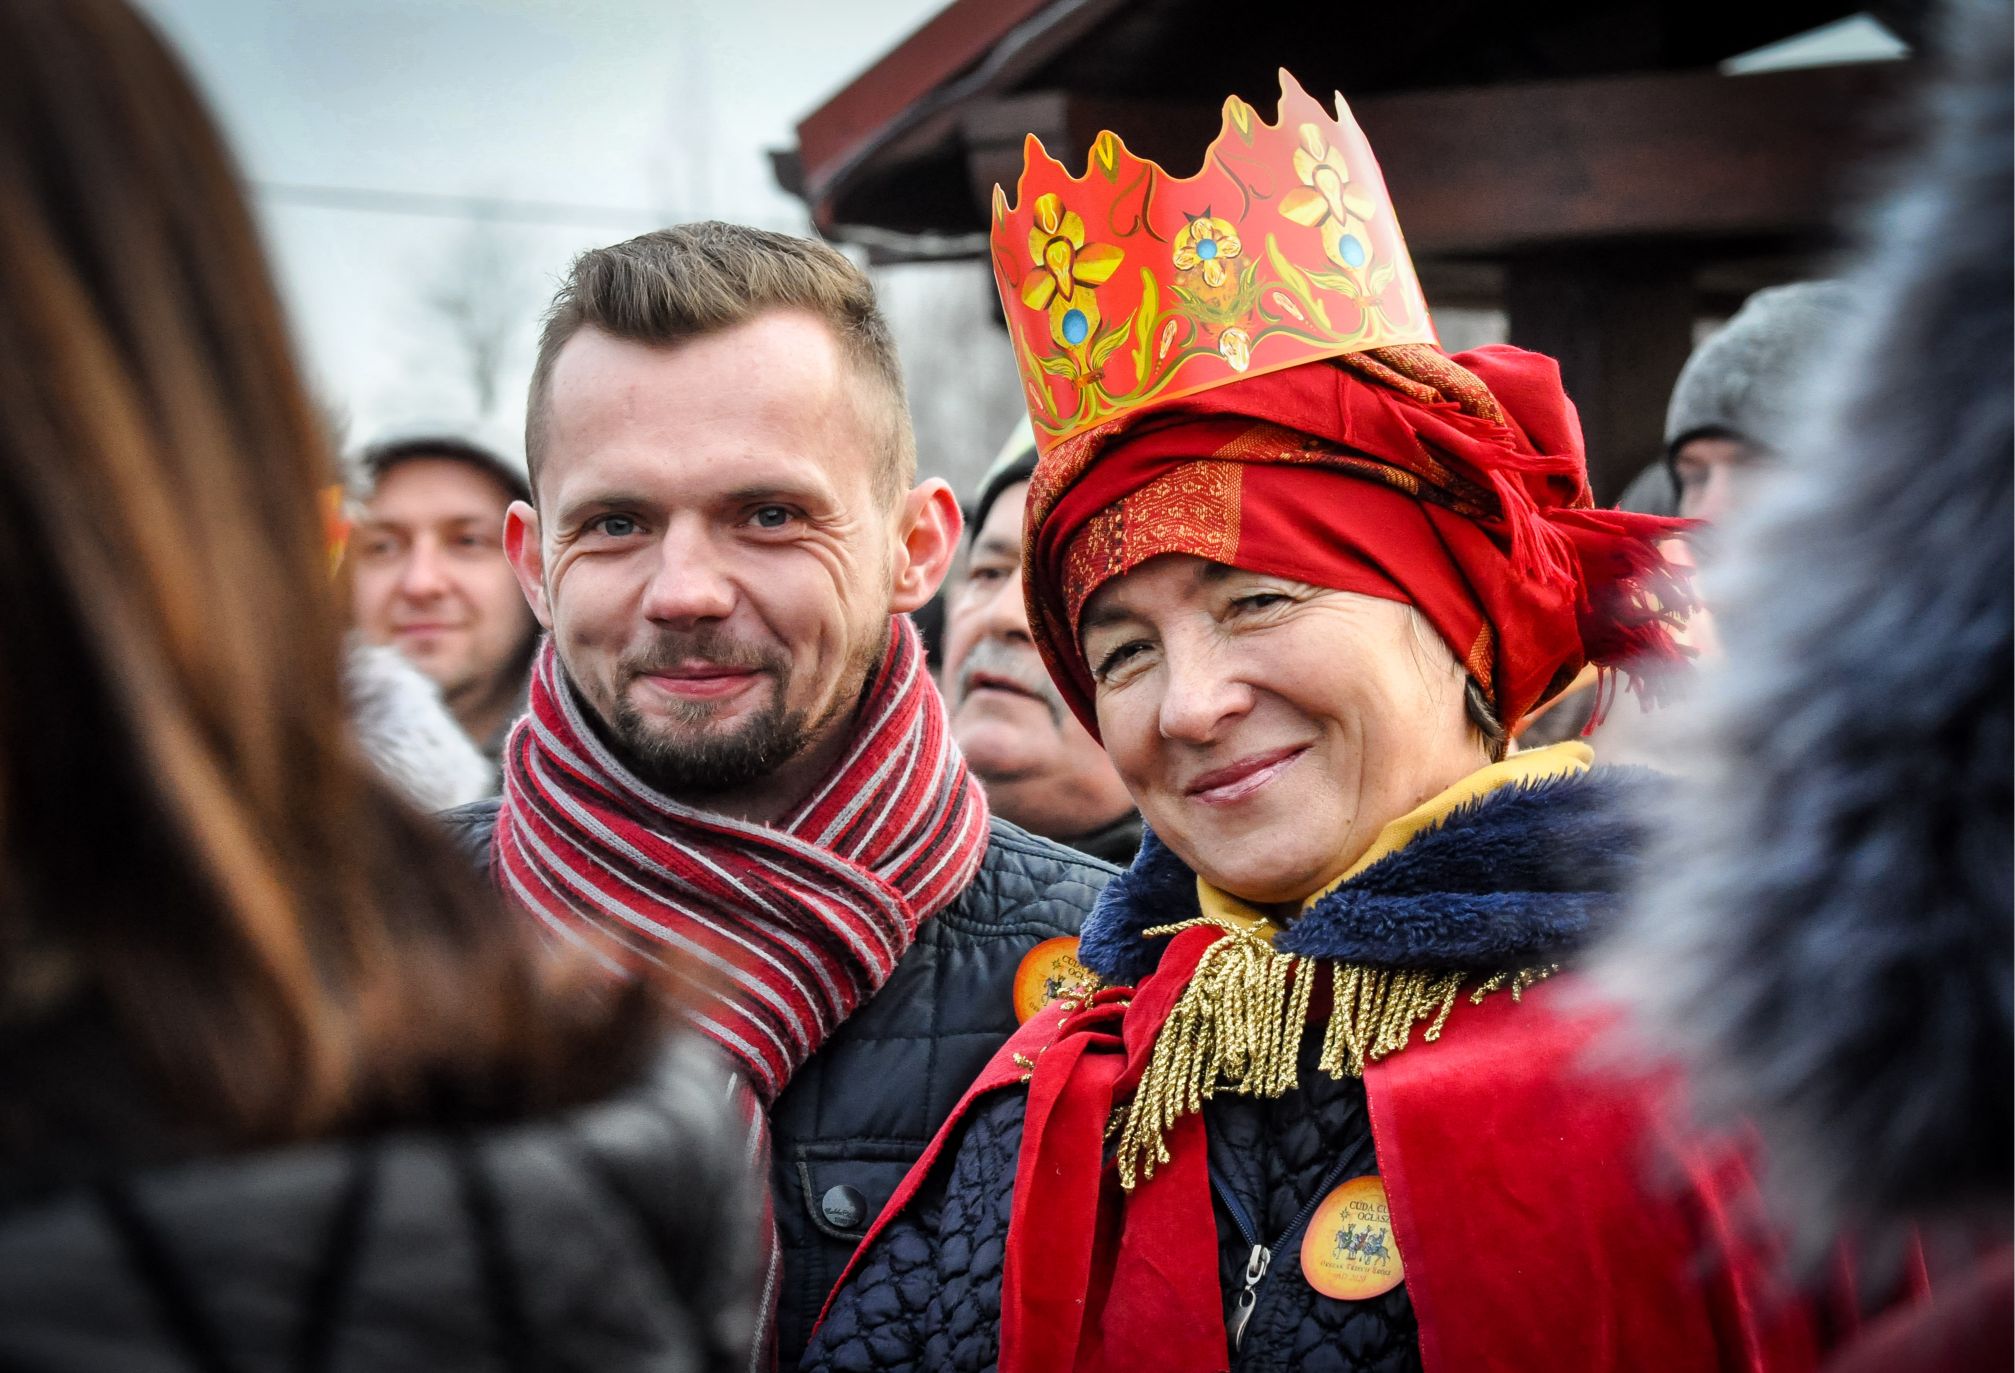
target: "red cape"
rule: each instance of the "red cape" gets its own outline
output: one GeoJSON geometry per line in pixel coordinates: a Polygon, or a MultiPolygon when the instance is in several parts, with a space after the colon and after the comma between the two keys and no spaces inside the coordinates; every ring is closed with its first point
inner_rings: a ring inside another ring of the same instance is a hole
{"type": "MultiPolygon", "coordinates": [[[[1437,1043],[1420,1042],[1369,1067],[1365,1079],[1375,1146],[1428,1373],[1547,1369],[1550,1373],[1648,1373],[1722,1369],[1760,1373],[1817,1368],[1821,1348],[1810,1309],[1770,1279],[1769,1255],[1748,1240],[1754,1211],[1749,1173],[1738,1160],[1680,1152],[1663,1133],[1660,1084],[1600,1072],[1590,1051],[1607,1018],[1576,1009],[1572,978],[1556,978],[1514,1002],[1507,992],[1458,1003],[1437,1043]]],[[[1026,1082],[1029,1097],[1003,1289],[1001,1373],[1151,1368],[1206,1373],[1228,1367],[1215,1247],[1206,1189],[1200,1116],[1186,1117],[1169,1136],[1172,1159],[1131,1194],[1121,1194],[1111,1167],[1077,1166],[1101,1157],[1105,1115],[1085,1107],[1138,1075],[1127,1071],[1146,1052],[1128,1022],[1160,1024],[1159,993],[1187,982],[1187,970],[1168,966],[1197,955],[1178,939],[1136,996],[1109,989],[1084,1008],[1057,1003],[1022,1027],[983,1072],[863,1240],[864,1254],[938,1166],[974,1101],[1026,1082]]]]}

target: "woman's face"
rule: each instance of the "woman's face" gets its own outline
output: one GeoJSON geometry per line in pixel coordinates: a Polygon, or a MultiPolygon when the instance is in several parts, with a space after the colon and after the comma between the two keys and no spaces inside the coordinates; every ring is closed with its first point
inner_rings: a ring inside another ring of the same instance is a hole
{"type": "Polygon", "coordinates": [[[1489,761],[1484,746],[1465,718],[1463,672],[1440,640],[1410,606],[1173,554],[1156,558],[1105,585],[1086,603],[1080,640],[1096,684],[1096,710],[1104,745],[1148,823],[1173,850],[1211,884],[1255,904],[1295,903],[1329,884],[1366,850],[1381,828],[1489,761]]]}

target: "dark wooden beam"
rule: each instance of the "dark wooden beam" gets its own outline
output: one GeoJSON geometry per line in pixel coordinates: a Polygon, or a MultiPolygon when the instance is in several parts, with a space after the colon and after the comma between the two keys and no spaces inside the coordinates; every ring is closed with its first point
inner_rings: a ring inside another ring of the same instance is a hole
{"type": "Polygon", "coordinates": [[[1832,221],[1846,173],[1872,145],[1873,114],[1896,95],[1907,73],[1902,64],[1878,64],[1731,77],[1705,72],[1614,77],[1467,91],[1380,97],[1356,112],[1378,155],[1410,243],[1421,253],[1505,253],[1572,242],[1638,238],[1725,238],[1810,233],[1832,221]]]}
{"type": "MultiPolygon", "coordinates": [[[[1876,142],[1877,115],[1915,73],[1910,63],[1886,63],[1730,77],[1711,71],[1624,76],[1367,97],[1352,108],[1376,150],[1410,246],[1417,256],[1503,257],[1580,243],[1641,239],[1752,239],[1811,234],[1830,224],[1848,171],[1876,142]]],[[[1052,91],[969,105],[960,117],[978,223],[983,223],[992,185],[1015,183],[1023,134],[1034,131],[1065,165],[1078,164],[1098,130],[1109,127],[1141,154],[1158,158],[1178,177],[1192,171],[1219,118],[1216,104],[1127,102],[1052,91]]]]}

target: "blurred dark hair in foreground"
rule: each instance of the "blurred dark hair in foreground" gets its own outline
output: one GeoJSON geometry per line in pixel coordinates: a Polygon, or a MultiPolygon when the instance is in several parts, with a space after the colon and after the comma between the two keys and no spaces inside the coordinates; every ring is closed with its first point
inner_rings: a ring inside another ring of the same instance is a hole
{"type": "Polygon", "coordinates": [[[1972,0],[1944,13],[1942,80],[1926,98],[1926,137],[1898,165],[1904,176],[1871,216],[1856,288],[1864,319],[1833,342],[1783,470],[1726,532],[1727,564],[1710,586],[1728,656],[1697,711],[1701,780],[1677,787],[1640,909],[1611,957],[1612,984],[1648,1017],[1651,1043],[1680,1045],[1696,1070],[1697,1099],[1712,1119],[1750,1115],[1764,1134],[1772,1184],[1811,1256],[1839,1233],[1892,1242],[1907,1227],[2006,1236],[2011,1176],[2011,711],[2015,562],[2011,557],[2011,296],[2011,27],[2007,4],[1972,0]]]}
{"type": "MultiPolygon", "coordinates": [[[[350,746],[339,673],[342,622],[317,491],[336,476],[322,421],[305,392],[234,166],[186,77],[152,31],[118,0],[11,0],[0,7],[0,659],[0,1044],[65,1022],[107,1027],[108,1054],[141,1085],[135,1111],[205,1149],[281,1142],[379,1122],[486,1116],[595,1099],[632,1074],[657,1042],[647,993],[614,990],[541,954],[523,922],[500,916],[424,817],[397,802],[350,746]]],[[[35,1151],[37,1133],[76,1125],[76,1084],[16,1053],[5,1075],[0,1152],[35,1151]]]]}

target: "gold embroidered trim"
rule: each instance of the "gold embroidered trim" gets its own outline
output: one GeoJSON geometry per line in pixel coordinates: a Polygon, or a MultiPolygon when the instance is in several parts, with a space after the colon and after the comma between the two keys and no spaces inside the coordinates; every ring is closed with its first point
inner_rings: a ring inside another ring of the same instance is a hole
{"type": "MultiPolygon", "coordinates": [[[[1405,1048],[1417,1023],[1431,1021],[1422,1039],[1438,1040],[1468,973],[1333,963],[1277,952],[1257,926],[1213,915],[1145,931],[1149,937],[1167,936],[1198,925],[1215,926],[1227,934],[1204,952],[1189,983],[1158,1035],[1138,1089],[1117,1123],[1120,1137],[1116,1160],[1122,1187],[1130,1191],[1170,1158],[1164,1138],[1176,1122],[1222,1090],[1260,1098],[1277,1098],[1298,1085],[1298,1056],[1316,977],[1296,974],[1329,967],[1335,1006],[1326,1025],[1318,1067],[1333,1078],[1361,1077],[1367,1064],[1405,1048]]],[[[1514,998],[1558,969],[1546,967],[1496,973],[1480,981],[1469,999],[1476,1004],[1492,991],[1508,989],[1514,998]]]]}

